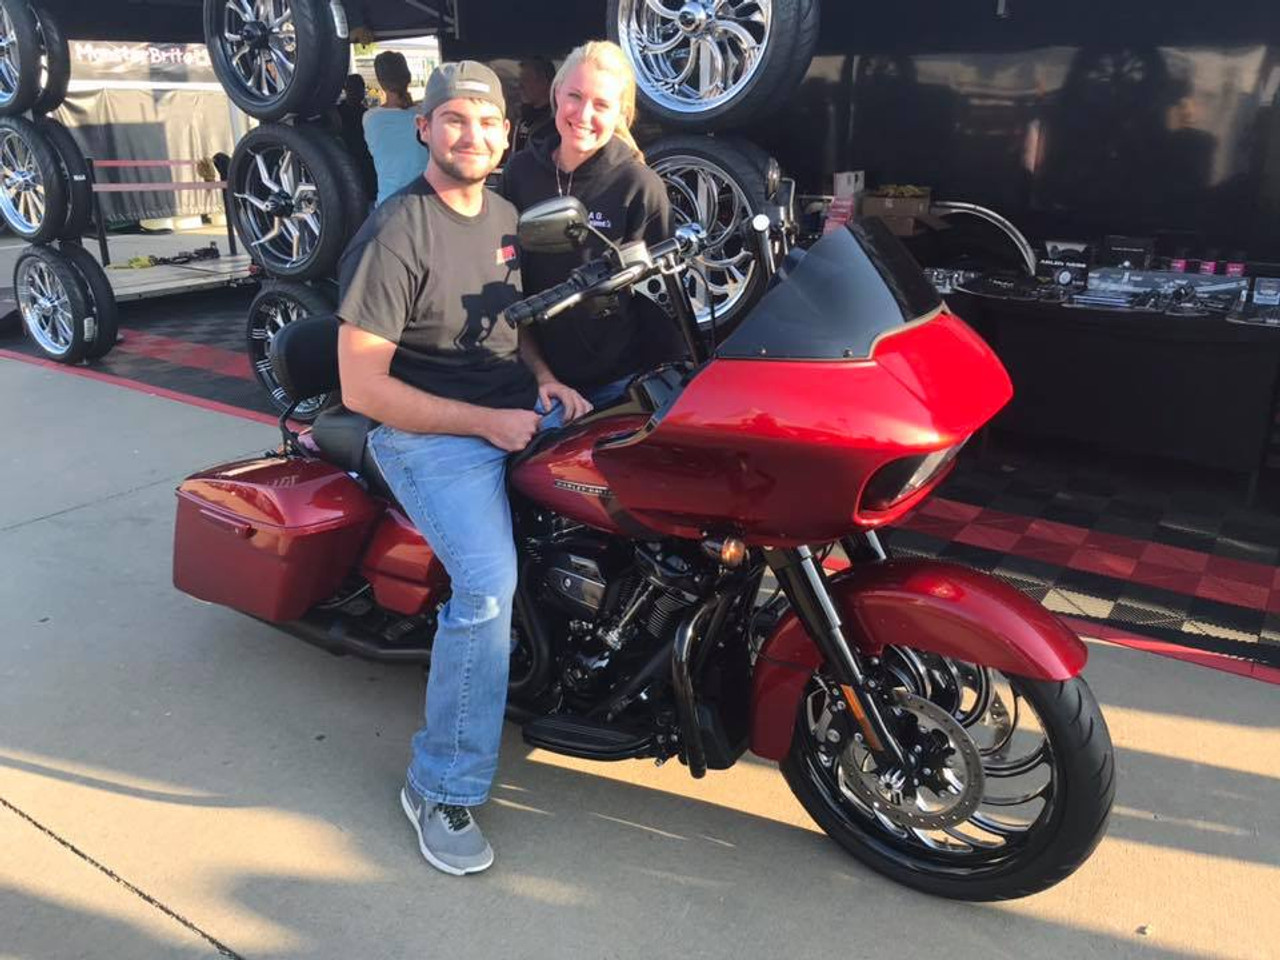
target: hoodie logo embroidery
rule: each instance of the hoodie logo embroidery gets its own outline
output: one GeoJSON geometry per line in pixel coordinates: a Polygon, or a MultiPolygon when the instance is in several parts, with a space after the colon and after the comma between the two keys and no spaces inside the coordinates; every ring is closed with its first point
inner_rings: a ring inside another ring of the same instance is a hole
{"type": "Polygon", "coordinates": [[[605,217],[602,213],[596,212],[591,212],[588,217],[588,224],[592,227],[598,230],[610,229],[612,225],[610,220],[605,217]]]}

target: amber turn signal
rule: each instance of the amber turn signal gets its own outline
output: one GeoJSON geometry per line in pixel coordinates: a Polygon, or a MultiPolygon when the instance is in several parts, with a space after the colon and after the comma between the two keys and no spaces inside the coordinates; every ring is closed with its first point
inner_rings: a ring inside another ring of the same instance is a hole
{"type": "Polygon", "coordinates": [[[736,538],[727,538],[723,540],[714,540],[710,539],[703,541],[702,548],[708,555],[717,560],[726,567],[735,568],[741,565],[747,554],[747,549],[744,542],[736,538]]]}

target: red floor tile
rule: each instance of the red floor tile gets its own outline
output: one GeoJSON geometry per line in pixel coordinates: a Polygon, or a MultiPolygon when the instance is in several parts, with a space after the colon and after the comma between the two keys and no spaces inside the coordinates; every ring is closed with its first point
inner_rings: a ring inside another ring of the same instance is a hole
{"type": "Polygon", "coordinates": [[[1209,555],[1199,552],[1157,543],[1148,543],[1140,554],[1140,560],[1168,568],[1192,572],[1202,572],[1208,567],[1209,555]]]}
{"type": "Polygon", "coordinates": [[[1035,519],[1028,527],[1025,535],[1028,540],[1033,539],[1048,543],[1073,545],[1078,546],[1084,543],[1089,531],[1084,528],[1042,519],[1035,519]]]}
{"type": "Polygon", "coordinates": [[[1066,565],[1073,569],[1127,580],[1138,564],[1137,559],[1116,554],[1093,547],[1086,546],[1076,551],[1066,565]]]}
{"type": "Polygon", "coordinates": [[[955,541],[1004,553],[1009,553],[1022,538],[1022,534],[1015,532],[987,527],[979,524],[974,523],[965,527],[953,538],[955,541]]]}
{"type": "Polygon", "coordinates": [[[1207,562],[1206,572],[1221,578],[1270,589],[1276,573],[1276,567],[1226,557],[1210,556],[1207,562]]]}
{"type": "Polygon", "coordinates": [[[1203,577],[1196,590],[1196,595],[1203,598],[1254,609],[1266,609],[1271,593],[1268,587],[1258,586],[1216,576],[1210,574],[1203,577]]]}

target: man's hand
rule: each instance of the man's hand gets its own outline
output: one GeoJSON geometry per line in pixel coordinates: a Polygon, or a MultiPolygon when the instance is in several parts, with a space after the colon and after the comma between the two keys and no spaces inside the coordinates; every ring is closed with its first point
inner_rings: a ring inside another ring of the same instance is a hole
{"type": "Polygon", "coordinates": [[[482,437],[498,448],[508,452],[517,452],[525,448],[537,432],[541,419],[540,415],[532,411],[515,409],[493,409],[488,412],[486,427],[482,437]]]}
{"type": "Polygon", "coordinates": [[[590,412],[593,408],[591,404],[575,390],[568,386],[553,379],[539,383],[539,398],[544,411],[550,411],[554,402],[558,400],[564,408],[564,422],[568,423],[590,412]]]}

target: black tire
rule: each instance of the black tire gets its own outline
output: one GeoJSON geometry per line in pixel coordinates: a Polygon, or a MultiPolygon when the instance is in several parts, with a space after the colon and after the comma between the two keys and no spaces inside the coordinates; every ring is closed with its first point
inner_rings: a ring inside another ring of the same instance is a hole
{"type": "Polygon", "coordinates": [[[84,358],[90,360],[99,359],[106,355],[116,344],[119,332],[118,307],[112,286],[104,269],[89,252],[77,243],[59,242],[58,249],[78,272],[84,281],[90,309],[95,319],[93,337],[86,342],[84,358]]]}
{"type": "Polygon", "coordinates": [[[44,243],[58,236],[65,226],[67,215],[67,184],[60,156],[45,135],[31,121],[18,117],[0,117],[0,154],[8,153],[3,162],[11,169],[19,165],[30,172],[32,190],[0,188],[0,211],[12,232],[22,239],[32,243],[44,243]],[[38,201],[43,203],[42,209],[37,208],[38,201]]]}
{"type": "Polygon", "coordinates": [[[1058,683],[1010,676],[1011,687],[1034,707],[1049,743],[1062,790],[1033,823],[1024,843],[1004,858],[983,867],[942,862],[946,858],[919,845],[897,840],[873,818],[854,810],[819,759],[802,705],[788,756],[779,765],[793,793],[822,829],[862,863],[902,884],[936,896],[968,901],[995,901],[1023,897],[1048,888],[1069,876],[1088,858],[1104,834],[1114,796],[1115,757],[1106,723],[1088,686],[1081,677],[1058,683]]]}
{"type": "Polygon", "coordinates": [[[360,165],[337,136],[325,131],[323,144],[330,154],[340,184],[344,222],[343,228],[344,246],[359,229],[371,211],[373,198],[368,194],[360,165]]]}
{"type": "Polygon", "coordinates": [[[44,6],[32,4],[40,28],[42,53],[40,90],[31,108],[34,114],[41,115],[54,111],[64,102],[70,80],[71,66],[68,42],[59,22],[44,6]]]}
{"type": "Polygon", "coordinates": [[[63,227],[57,231],[58,238],[79,239],[89,227],[93,211],[93,194],[87,161],[72,134],[60,122],[44,116],[36,121],[36,128],[46,136],[58,157],[67,188],[67,212],[63,227]]]}
{"type": "MultiPolygon", "coordinates": [[[[730,259],[744,261],[745,282],[735,294],[717,298],[715,321],[717,335],[722,337],[741,320],[763,292],[763,277],[750,254],[750,248],[741,229],[756,213],[763,211],[768,201],[766,178],[771,159],[767,153],[750,142],[738,138],[688,135],[678,135],[657,141],[645,150],[646,162],[664,179],[673,208],[673,225],[685,222],[696,200],[690,187],[692,177],[703,176],[726,185],[729,195],[722,191],[718,208],[723,220],[714,224],[702,219],[702,226],[708,230],[708,252],[696,262],[709,272],[709,279],[720,286],[713,263],[730,259]],[[741,208],[741,217],[725,217],[729,202],[741,208]]],[[[699,326],[709,330],[710,310],[699,309],[699,326]]],[[[727,270],[718,274],[728,277],[727,270]]]]}
{"type": "MultiPolygon", "coordinates": [[[[623,27],[634,4],[644,5],[647,0],[608,0],[607,25],[609,38],[623,47],[636,72],[639,101],[646,113],[665,125],[700,130],[722,130],[743,126],[783,107],[803,77],[815,51],[820,22],[820,0],[758,0],[771,8],[770,36],[766,39],[754,74],[729,96],[710,106],[700,107],[692,102],[678,108],[669,98],[665,103],[649,67],[638,57],[629,37],[632,31],[623,27]]],[[[676,7],[668,7],[674,14],[676,7]]]]}
{"type": "MultiPolygon", "coordinates": [[[[286,324],[307,317],[332,313],[337,302],[330,284],[323,282],[315,286],[295,281],[284,280],[264,284],[250,305],[246,325],[246,351],[256,379],[266,392],[277,412],[283,413],[293,401],[276,380],[271,364],[270,349],[275,333],[286,324]]],[[[294,412],[293,419],[309,423],[329,404],[330,395],[323,395],[302,405],[294,412]]]]}
{"type": "Polygon", "coordinates": [[[79,273],[65,256],[48,246],[28,246],[15,262],[14,289],[27,333],[50,360],[72,365],[83,359],[88,340],[85,320],[89,315],[87,291],[79,273]],[[55,312],[62,313],[61,321],[53,319],[55,312]],[[56,306],[49,309],[46,305],[54,302],[56,306]]]}
{"type": "MultiPolygon", "coordinates": [[[[345,75],[345,60],[342,71],[336,70],[333,61],[339,41],[345,46],[346,36],[339,36],[328,0],[288,0],[293,28],[292,75],[280,86],[264,92],[251,85],[256,64],[261,64],[268,55],[260,50],[237,57],[243,45],[241,41],[227,39],[228,35],[242,38],[244,22],[236,12],[234,0],[204,0],[204,35],[215,73],[231,100],[249,115],[265,121],[275,121],[292,114],[311,115],[336,101],[345,75]]],[[[288,43],[277,36],[279,56],[289,57],[288,43]]]]}
{"type": "Polygon", "coordinates": [[[253,130],[238,142],[228,172],[235,229],[247,252],[273,277],[300,280],[318,278],[331,271],[346,241],[349,199],[344,188],[340,166],[325,131],[311,127],[293,127],[281,124],[266,124],[253,130]],[[301,194],[295,189],[297,203],[290,203],[284,216],[302,236],[306,245],[295,258],[290,238],[284,234],[265,241],[278,217],[259,206],[270,194],[254,157],[262,154],[272,184],[284,185],[279,167],[287,166],[291,175],[299,179],[305,176],[315,189],[301,194]],[[293,159],[286,165],[286,155],[293,159]]]}
{"type": "Polygon", "coordinates": [[[26,0],[0,0],[0,33],[10,34],[10,42],[5,56],[10,68],[0,72],[0,116],[6,117],[19,115],[32,107],[40,93],[41,71],[41,37],[37,16],[26,0]]]}

